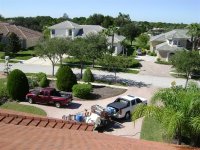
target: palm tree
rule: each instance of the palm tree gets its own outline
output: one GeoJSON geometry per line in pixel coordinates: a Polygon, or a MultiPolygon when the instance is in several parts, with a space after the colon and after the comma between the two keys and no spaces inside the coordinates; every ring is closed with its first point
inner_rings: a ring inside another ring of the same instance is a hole
{"type": "Polygon", "coordinates": [[[113,53],[114,51],[114,36],[116,32],[117,34],[118,28],[115,26],[111,26],[107,29],[106,29],[103,31],[105,35],[110,36],[111,36],[111,51],[109,52],[113,53]]]}
{"type": "Polygon", "coordinates": [[[200,90],[198,86],[193,83],[189,85],[187,89],[181,88],[183,87],[173,86],[172,88],[162,89],[160,90],[153,96],[151,105],[145,106],[147,105],[138,105],[138,106],[132,114],[132,120],[134,121],[139,118],[143,116],[148,117],[152,117],[159,121],[163,127],[165,131],[162,133],[170,140],[176,138],[178,141],[179,146],[182,142],[183,137],[186,137],[190,139],[190,144],[194,146],[199,146],[200,142],[200,90]]]}
{"type": "Polygon", "coordinates": [[[191,36],[192,48],[192,50],[196,50],[195,49],[197,50],[199,42],[200,42],[200,24],[194,23],[192,24],[190,24],[187,28],[189,29],[188,34],[189,35],[191,36]]]}

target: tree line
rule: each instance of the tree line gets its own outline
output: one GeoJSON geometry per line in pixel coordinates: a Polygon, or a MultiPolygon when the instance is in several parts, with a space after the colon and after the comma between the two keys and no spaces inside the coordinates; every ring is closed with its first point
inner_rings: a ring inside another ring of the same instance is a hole
{"type": "Polygon", "coordinates": [[[13,23],[17,25],[23,26],[31,29],[39,31],[43,31],[44,27],[47,26],[51,26],[58,23],[62,22],[66,20],[69,20],[78,24],[95,25],[100,25],[106,28],[113,26],[122,27],[127,24],[133,23],[140,27],[143,33],[144,32],[151,30],[149,29],[158,28],[163,28],[167,30],[169,30],[179,28],[184,28],[188,25],[187,24],[179,23],[171,23],[157,22],[137,21],[132,21],[129,15],[130,14],[124,14],[120,12],[119,13],[117,17],[113,17],[108,15],[104,15],[96,13],[87,17],[79,17],[69,18],[67,14],[65,12],[62,17],[57,18],[53,18],[49,16],[26,17],[22,17],[4,18],[1,14],[0,17],[0,21],[12,22],[13,23]]]}

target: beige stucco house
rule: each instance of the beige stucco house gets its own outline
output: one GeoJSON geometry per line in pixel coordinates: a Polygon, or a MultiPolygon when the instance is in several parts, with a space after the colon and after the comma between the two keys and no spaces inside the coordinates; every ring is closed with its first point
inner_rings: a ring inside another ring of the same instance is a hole
{"type": "Polygon", "coordinates": [[[32,30],[21,26],[17,26],[9,23],[0,22],[0,42],[6,43],[7,36],[11,33],[15,33],[18,37],[20,40],[21,44],[21,48],[28,49],[26,48],[32,47],[36,45],[37,45],[38,41],[43,37],[42,33],[41,33],[37,31],[32,30]]]}
{"type": "MultiPolygon", "coordinates": [[[[58,37],[62,37],[64,38],[69,37],[73,39],[77,37],[85,37],[91,33],[96,34],[106,29],[101,26],[97,25],[81,25],[74,23],[70,21],[65,21],[58,24],[54,25],[50,27],[49,26],[51,38],[58,37]]],[[[114,55],[120,54],[122,51],[123,49],[123,45],[122,47],[121,42],[126,38],[123,36],[115,34],[114,37],[114,49],[115,47],[114,55]]],[[[107,37],[108,41],[108,43],[111,43],[111,37],[107,37]]]]}
{"type": "Polygon", "coordinates": [[[151,37],[150,42],[150,50],[155,52],[157,53],[157,57],[164,61],[168,61],[172,55],[176,53],[176,51],[186,49],[188,49],[188,51],[191,47],[191,43],[190,41],[191,37],[187,34],[188,30],[186,29],[175,29],[175,30],[155,36],[151,37]]]}

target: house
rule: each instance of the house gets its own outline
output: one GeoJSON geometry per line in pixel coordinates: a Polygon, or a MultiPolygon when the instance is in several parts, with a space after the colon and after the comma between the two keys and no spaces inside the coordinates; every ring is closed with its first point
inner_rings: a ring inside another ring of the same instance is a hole
{"type": "Polygon", "coordinates": [[[191,149],[196,150],[199,148],[193,148],[185,146],[180,146],[171,144],[139,140],[131,138],[109,135],[102,133],[95,132],[91,132],[91,128],[84,124],[67,121],[56,119],[37,116],[25,113],[18,112],[14,111],[9,111],[4,109],[0,109],[0,145],[1,150],[9,150],[13,149],[20,150],[24,149],[34,150],[38,149],[45,150],[111,150],[109,149],[116,150],[153,150],[189,150],[191,149]]]}
{"type": "MultiPolygon", "coordinates": [[[[95,25],[81,25],[74,23],[70,21],[65,21],[58,24],[54,25],[50,27],[49,26],[51,38],[58,37],[62,37],[64,38],[69,37],[73,39],[77,37],[85,37],[90,34],[96,34],[103,31],[105,28],[101,27],[103,26],[95,25]]],[[[120,54],[122,52],[123,48],[123,45],[122,47],[121,43],[125,38],[126,37],[122,36],[115,34],[114,37],[114,46],[115,52],[114,50],[114,55],[120,54]]],[[[108,42],[111,43],[111,37],[108,37],[108,42]]]]}
{"type": "Polygon", "coordinates": [[[37,31],[32,30],[21,26],[17,26],[9,23],[0,22],[0,40],[1,42],[6,43],[6,40],[9,34],[11,33],[15,33],[18,37],[20,40],[21,44],[21,48],[27,49],[28,48],[35,46],[42,37],[42,33],[41,33],[37,31]]]}
{"type": "Polygon", "coordinates": [[[151,37],[150,42],[150,50],[155,52],[157,53],[157,57],[164,61],[168,61],[172,55],[174,55],[178,49],[179,50],[188,49],[188,50],[191,49],[191,40],[190,42],[191,37],[187,34],[188,30],[186,29],[176,29],[166,33],[160,34],[156,36],[151,37]]]}

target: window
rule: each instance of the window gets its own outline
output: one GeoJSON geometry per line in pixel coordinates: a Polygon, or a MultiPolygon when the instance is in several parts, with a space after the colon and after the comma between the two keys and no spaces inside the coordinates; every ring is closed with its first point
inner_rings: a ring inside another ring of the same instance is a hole
{"type": "Polygon", "coordinates": [[[55,30],[53,28],[51,31],[54,36],[55,34],[55,30]]]}
{"type": "Polygon", "coordinates": [[[38,94],[40,95],[44,95],[44,91],[42,91],[38,94]]]}
{"type": "Polygon", "coordinates": [[[69,29],[69,36],[72,36],[72,29],[69,29]]]}
{"type": "Polygon", "coordinates": [[[173,45],[177,45],[178,43],[178,41],[174,40],[173,43],[173,45]]]}
{"type": "Polygon", "coordinates": [[[179,40],[177,45],[180,46],[181,46],[181,44],[179,40]]]}
{"type": "Polygon", "coordinates": [[[141,103],[142,102],[138,97],[136,100],[137,103],[141,103]]]}
{"type": "Polygon", "coordinates": [[[44,94],[44,96],[48,96],[48,91],[45,91],[44,94]]]}
{"type": "Polygon", "coordinates": [[[136,104],[134,99],[133,101],[132,99],[131,104],[134,105],[136,104]]]}

